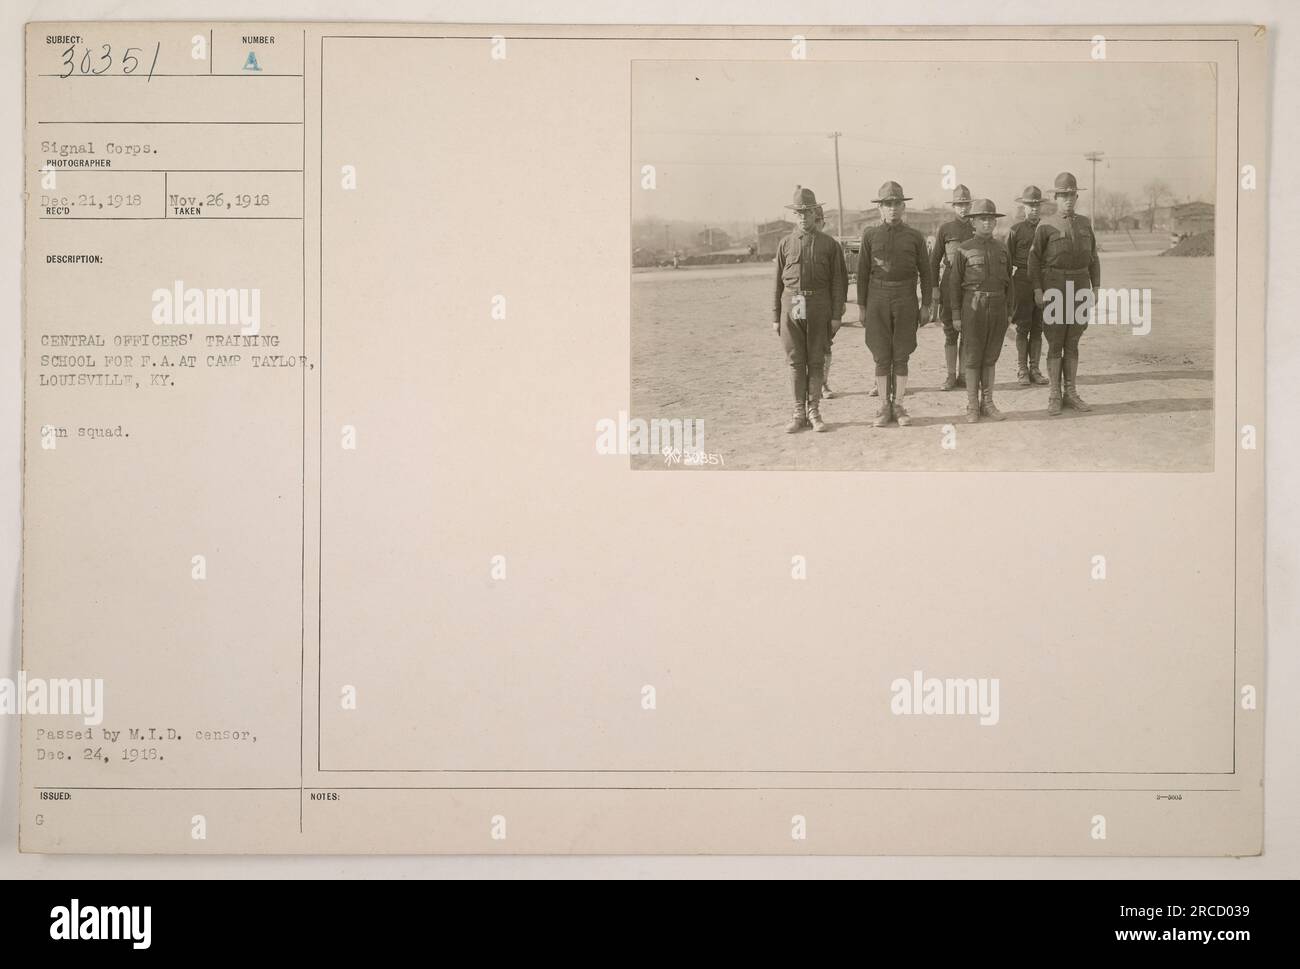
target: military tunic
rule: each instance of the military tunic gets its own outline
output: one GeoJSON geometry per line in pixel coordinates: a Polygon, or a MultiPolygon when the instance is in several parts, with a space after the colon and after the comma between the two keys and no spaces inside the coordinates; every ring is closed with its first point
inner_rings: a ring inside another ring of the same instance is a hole
{"type": "Polygon", "coordinates": [[[933,285],[940,289],[940,310],[939,315],[944,327],[946,345],[957,345],[958,334],[952,323],[954,308],[948,298],[949,288],[947,284],[953,255],[957,246],[974,235],[974,230],[968,218],[958,218],[941,225],[936,235],[934,247],[930,257],[930,278],[934,281],[933,285]]]}
{"type": "Polygon", "coordinates": [[[953,255],[949,276],[950,298],[955,307],[959,307],[962,341],[962,368],[968,370],[993,366],[998,360],[1009,323],[1013,290],[1010,255],[1003,243],[991,237],[984,239],[972,237],[959,245],[953,255]]]}
{"type": "Polygon", "coordinates": [[[773,311],[792,376],[792,387],[796,401],[820,399],[825,354],[830,342],[830,321],[842,318],[847,296],[848,281],[843,253],[836,240],[813,229],[808,232],[795,231],[781,241],[777,248],[773,311]]]}
{"type": "Polygon", "coordinates": [[[1049,360],[1062,357],[1063,353],[1077,357],[1078,343],[1088,324],[1086,314],[1083,323],[1074,323],[1080,293],[1100,286],[1100,264],[1094,231],[1088,218],[1077,213],[1068,217],[1059,213],[1039,221],[1028,255],[1028,272],[1033,289],[1042,291],[1049,300],[1056,294],[1063,309],[1062,322],[1054,322],[1051,313],[1045,313],[1043,330],[1047,339],[1049,360]],[[1076,305],[1066,305],[1067,283],[1071,285],[1076,305]]]}
{"type": "Polygon", "coordinates": [[[1014,298],[1013,321],[1020,327],[1026,327],[1030,330],[1040,330],[1042,321],[1041,311],[1033,300],[1033,288],[1028,271],[1028,258],[1038,223],[1026,219],[1014,223],[1010,228],[1006,244],[1012,261],[1014,298]]]}
{"type": "MultiPolygon", "coordinates": [[[[832,326],[828,335],[823,367],[823,389],[828,391],[829,375],[833,353],[833,344],[836,334],[836,329],[832,326]]],[[[839,257],[845,266],[845,303],[847,303],[848,269],[847,258],[839,241],[824,232],[834,245],[839,257]]]]}
{"type": "MultiPolygon", "coordinates": [[[[843,247],[838,240],[826,233],[822,233],[831,243],[834,248],[836,256],[844,269],[842,277],[843,283],[839,298],[839,314],[832,314],[832,319],[842,319],[844,309],[847,304],[847,294],[849,277],[847,260],[843,247]]],[[[832,343],[836,333],[830,332],[829,339],[832,343]]]]}
{"type": "Polygon", "coordinates": [[[917,229],[900,222],[895,224],[885,223],[868,228],[863,235],[858,259],[857,282],[857,298],[864,324],[866,343],[874,359],[876,376],[908,375],[908,358],[917,347],[916,334],[918,322],[917,286],[919,281],[924,302],[928,307],[931,290],[931,280],[925,238],[917,229]]]}

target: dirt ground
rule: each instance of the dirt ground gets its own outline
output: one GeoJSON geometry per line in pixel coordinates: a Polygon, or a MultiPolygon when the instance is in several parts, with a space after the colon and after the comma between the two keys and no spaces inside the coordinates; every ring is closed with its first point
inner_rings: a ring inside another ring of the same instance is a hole
{"type": "MultiPolygon", "coordinates": [[[[874,372],[851,289],[845,325],[835,338],[831,382],[837,396],[821,405],[828,432],[783,432],[792,407],[787,368],[778,335],[771,328],[773,267],[767,264],[644,272],[632,275],[632,418],[703,419],[704,451],[722,456],[715,469],[1012,470],[1204,471],[1212,469],[1213,365],[1213,258],[1163,258],[1148,250],[1103,252],[1102,277],[1107,287],[1151,289],[1151,330],[1143,337],[1123,325],[1091,325],[1081,342],[1079,390],[1093,411],[1047,416],[1047,387],[1017,387],[1014,326],[1009,329],[997,370],[996,401],[1007,420],[967,425],[963,421],[965,390],[940,391],[945,372],[942,326],[934,323],[919,329],[906,402],[914,421],[911,427],[871,427],[879,399],[867,396],[874,372]],[[945,424],[956,429],[956,448],[943,448],[945,424]]],[[[704,469],[683,464],[667,465],[661,455],[633,456],[633,468],[704,469]]]]}

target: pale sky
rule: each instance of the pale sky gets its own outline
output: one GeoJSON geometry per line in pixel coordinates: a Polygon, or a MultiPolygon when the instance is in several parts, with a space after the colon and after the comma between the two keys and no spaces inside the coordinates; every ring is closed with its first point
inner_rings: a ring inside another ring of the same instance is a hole
{"type": "MultiPolygon", "coordinates": [[[[1026,183],[1049,190],[1057,171],[1074,171],[1081,187],[1091,189],[1091,164],[1082,156],[1089,151],[1105,152],[1096,169],[1097,189],[1124,191],[1137,200],[1144,185],[1158,176],[1178,197],[1214,201],[1215,83],[1211,65],[1195,63],[1057,63],[817,62],[636,61],[633,66],[633,170],[655,164],[658,188],[633,194],[633,218],[751,221],[780,218],[796,184],[814,189],[820,202],[837,204],[832,132],[838,130],[845,209],[867,209],[884,179],[899,180],[915,208],[947,202],[951,194],[941,186],[941,166],[951,164],[976,197],[991,197],[1007,214],[1026,183]]],[[[1080,211],[1090,212],[1091,190],[1081,196],[1080,211]]]]}

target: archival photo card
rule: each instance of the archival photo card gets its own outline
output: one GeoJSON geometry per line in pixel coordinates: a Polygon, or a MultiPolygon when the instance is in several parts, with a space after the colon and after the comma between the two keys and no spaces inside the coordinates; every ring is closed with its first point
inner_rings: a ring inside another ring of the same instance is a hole
{"type": "Polygon", "coordinates": [[[23,653],[21,675],[0,683],[0,701],[23,713],[20,838],[26,852],[107,853],[1245,855],[1260,851],[1263,826],[1263,504],[1266,41],[1254,27],[624,27],[126,22],[29,24],[26,39],[23,653]]]}

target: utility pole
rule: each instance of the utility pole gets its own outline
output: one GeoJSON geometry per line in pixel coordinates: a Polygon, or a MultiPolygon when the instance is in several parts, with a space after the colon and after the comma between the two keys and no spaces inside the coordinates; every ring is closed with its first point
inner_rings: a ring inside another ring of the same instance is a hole
{"type": "Polygon", "coordinates": [[[827,136],[834,141],[834,149],[838,210],[838,225],[837,236],[843,236],[844,217],[838,147],[838,140],[842,132],[834,131],[827,136]]]}
{"type": "Polygon", "coordinates": [[[1097,151],[1085,153],[1084,158],[1092,163],[1092,188],[1091,213],[1090,217],[1095,229],[1096,223],[1096,202],[1097,198],[1096,191],[1096,164],[1103,156],[1105,152],[1097,151]]]}

